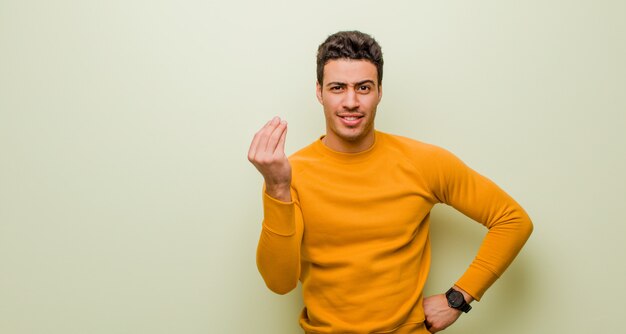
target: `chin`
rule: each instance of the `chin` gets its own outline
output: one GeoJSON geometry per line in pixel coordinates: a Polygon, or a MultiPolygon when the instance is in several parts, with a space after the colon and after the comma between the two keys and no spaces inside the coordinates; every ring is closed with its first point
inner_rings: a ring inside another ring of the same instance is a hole
{"type": "Polygon", "coordinates": [[[337,132],[337,136],[341,139],[347,142],[354,143],[359,141],[365,138],[366,136],[366,131],[360,130],[355,130],[347,129],[349,130],[339,131],[337,132]]]}

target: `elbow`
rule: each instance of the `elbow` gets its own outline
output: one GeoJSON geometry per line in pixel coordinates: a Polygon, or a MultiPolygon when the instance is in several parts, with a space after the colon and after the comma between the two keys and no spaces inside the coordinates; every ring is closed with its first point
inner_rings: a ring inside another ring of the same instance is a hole
{"type": "Polygon", "coordinates": [[[534,226],[532,221],[527,214],[524,212],[515,220],[515,224],[510,226],[515,230],[513,230],[517,237],[519,244],[520,242],[520,247],[526,243],[530,237],[534,229],[534,226]]]}
{"type": "Polygon", "coordinates": [[[273,292],[280,295],[284,295],[292,291],[297,286],[297,282],[290,283],[276,284],[271,283],[266,281],[266,286],[273,292]]]}
{"type": "Polygon", "coordinates": [[[258,268],[262,278],[267,288],[273,292],[277,294],[283,295],[288,293],[297,287],[298,280],[298,275],[288,274],[292,271],[288,270],[280,270],[272,266],[264,266],[262,261],[258,263],[258,268]]]}
{"type": "Polygon", "coordinates": [[[295,289],[297,284],[283,285],[272,285],[266,284],[269,289],[273,292],[280,295],[285,295],[292,291],[291,290],[295,289]]]}
{"type": "Polygon", "coordinates": [[[519,210],[514,210],[505,215],[501,218],[500,222],[491,226],[490,230],[493,228],[498,230],[498,233],[502,233],[507,234],[515,239],[519,243],[522,245],[529,239],[534,229],[534,226],[532,221],[528,215],[523,209],[519,208],[519,210]]]}
{"type": "Polygon", "coordinates": [[[524,225],[524,231],[526,236],[526,240],[528,240],[530,237],[534,229],[534,226],[531,220],[529,219],[527,219],[525,224],[524,225]]]}
{"type": "Polygon", "coordinates": [[[284,295],[295,289],[299,280],[299,268],[298,257],[282,258],[277,254],[266,254],[259,252],[257,255],[257,267],[265,284],[269,290],[277,294],[284,295]]]}
{"type": "Polygon", "coordinates": [[[534,229],[534,226],[529,216],[524,211],[524,215],[522,216],[522,220],[521,229],[526,236],[526,239],[528,239],[532,233],[534,229]]]}

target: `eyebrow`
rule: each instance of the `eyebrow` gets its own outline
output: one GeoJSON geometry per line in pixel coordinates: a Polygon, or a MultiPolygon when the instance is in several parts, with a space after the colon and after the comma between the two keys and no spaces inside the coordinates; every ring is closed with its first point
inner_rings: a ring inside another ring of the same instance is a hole
{"type": "MultiPolygon", "coordinates": [[[[368,79],[354,83],[354,86],[358,86],[369,83],[375,86],[375,82],[373,80],[368,79]]],[[[325,85],[328,86],[337,85],[342,86],[347,86],[347,84],[343,82],[331,82],[325,85]]]]}

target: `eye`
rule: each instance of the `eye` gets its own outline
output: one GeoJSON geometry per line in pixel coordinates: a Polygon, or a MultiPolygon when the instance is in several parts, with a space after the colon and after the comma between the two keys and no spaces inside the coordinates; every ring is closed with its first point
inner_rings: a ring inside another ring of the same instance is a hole
{"type": "Polygon", "coordinates": [[[332,86],[329,88],[331,92],[341,92],[343,90],[343,86],[338,85],[336,86],[332,86]]]}
{"type": "Polygon", "coordinates": [[[357,87],[357,91],[361,93],[365,93],[365,94],[370,92],[371,91],[371,87],[368,85],[361,85],[357,87]]]}

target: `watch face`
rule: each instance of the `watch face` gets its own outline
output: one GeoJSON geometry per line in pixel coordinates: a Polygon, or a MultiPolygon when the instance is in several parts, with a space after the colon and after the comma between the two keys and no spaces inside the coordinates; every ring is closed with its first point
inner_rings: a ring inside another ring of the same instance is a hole
{"type": "Polygon", "coordinates": [[[460,307],[463,303],[464,299],[463,294],[455,290],[451,290],[447,297],[448,301],[452,307],[457,308],[455,307],[460,307]]]}

